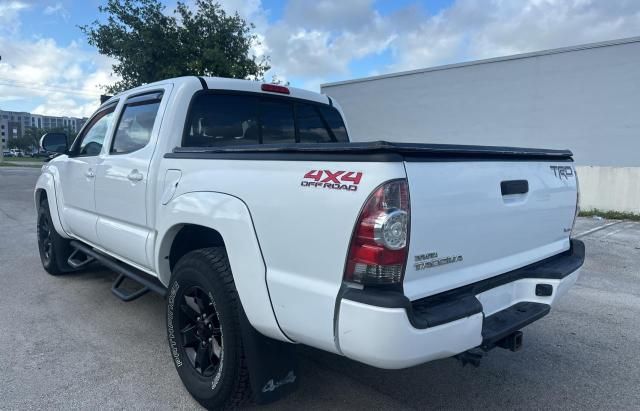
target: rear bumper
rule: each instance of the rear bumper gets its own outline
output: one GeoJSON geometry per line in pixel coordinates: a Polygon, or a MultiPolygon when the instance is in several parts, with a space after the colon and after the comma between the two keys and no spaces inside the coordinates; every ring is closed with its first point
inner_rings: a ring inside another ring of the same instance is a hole
{"type": "Polygon", "coordinates": [[[476,347],[492,348],[499,338],[517,330],[542,317],[568,290],[577,281],[584,258],[584,243],[572,239],[570,250],[542,261],[496,277],[412,302],[399,292],[386,292],[366,290],[348,289],[340,296],[337,328],[337,341],[341,352],[349,358],[381,368],[393,369],[404,368],[430,361],[455,355],[476,347]],[[509,309],[517,304],[521,307],[535,307],[528,313],[522,310],[509,309]]]}

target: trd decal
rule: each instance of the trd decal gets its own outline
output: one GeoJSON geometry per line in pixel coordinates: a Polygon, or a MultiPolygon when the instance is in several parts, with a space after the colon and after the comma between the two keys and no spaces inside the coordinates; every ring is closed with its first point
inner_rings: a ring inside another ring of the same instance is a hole
{"type": "Polygon", "coordinates": [[[358,187],[363,175],[363,172],[341,171],[319,170],[311,170],[306,173],[301,182],[301,186],[306,187],[323,188],[350,191],[357,191],[358,187]]]}
{"type": "Polygon", "coordinates": [[[550,166],[550,167],[553,171],[555,176],[560,180],[565,179],[569,179],[569,178],[574,176],[574,172],[572,167],[570,166],[550,166]]]}

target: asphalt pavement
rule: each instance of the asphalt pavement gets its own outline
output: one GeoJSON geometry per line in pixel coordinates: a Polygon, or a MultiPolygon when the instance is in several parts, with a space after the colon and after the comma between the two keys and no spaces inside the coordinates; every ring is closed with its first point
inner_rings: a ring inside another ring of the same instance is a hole
{"type": "MultiPolygon", "coordinates": [[[[524,348],[518,353],[497,349],[487,354],[479,368],[463,367],[454,359],[442,360],[400,371],[379,370],[338,356],[306,347],[298,347],[301,383],[299,391],[265,409],[339,409],[597,409],[640,410],[640,223],[579,218],[576,229],[587,246],[587,258],[579,282],[548,316],[524,329],[524,348]]],[[[166,340],[164,300],[154,294],[129,303],[122,302],[111,294],[110,286],[116,275],[101,269],[53,278],[43,270],[38,256],[35,233],[35,213],[32,193],[39,169],[2,167],[0,171],[0,368],[0,409],[199,409],[182,385],[172,363],[166,340]]]]}

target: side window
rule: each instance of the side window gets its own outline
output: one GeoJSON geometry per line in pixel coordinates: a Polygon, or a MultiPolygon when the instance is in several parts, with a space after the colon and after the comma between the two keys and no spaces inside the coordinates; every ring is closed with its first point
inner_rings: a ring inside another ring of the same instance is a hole
{"type": "Polygon", "coordinates": [[[300,143],[319,143],[333,141],[318,112],[314,106],[310,104],[298,104],[296,110],[298,130],[299,130],[300,143]]]}
{"type": "Polygon", "coordinates": [[[183,147],[200,147],[251,144],[258,144],[257,98],[252,96],[216,94],[199,94],[193,101],[187,122],[187,126],[183,140],[183,147]]]}
{"type": "Polygon", "coordinates": [[[79,146],[76,152],[77,155],[86,156],[95,156],[99,154],[102,148],[102,146],[113,117],[113,113],[115,109],[115,104],[99,113],[95,116],[79,138],[79,146]]]}
{"type": "Polygon", "coordinates": [[[340,114],[336,108],[329,106],[320,106],[320,111],[322,115],[326,121],[328,126],[332,131],[335,137],[338,142],[349,142],[348,138],[346,128],[343,120],[340,114]]]}
{"type": "Polygon", "coordinates": [[[121,114],[110,152],[112,154],[120,154],[131,153],[144,147],[149,143],[160,103],[161,95],[157,95],[150,96],[148,95],[128,100],[125,105],[121,114]]]}
{"type": "Polygon", "coordinates": [[[295,133],[293,113],[293,104],[286,100],[262,100],[260,107],[260,117],[262,129],[262,143],[295,143],[295,133]]]}

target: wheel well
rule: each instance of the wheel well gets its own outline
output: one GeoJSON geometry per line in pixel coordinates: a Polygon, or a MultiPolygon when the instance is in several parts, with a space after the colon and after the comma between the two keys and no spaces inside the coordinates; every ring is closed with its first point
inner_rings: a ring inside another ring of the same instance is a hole
{"type": "Polygon", "coordinates": [[[46,190],[41,188],[36,191],[36,197],[37,205],[40,205],[43,201],[47,200],[47,195],[46,190]]]}
{"type": "Polygon", "coordinates": [[[211,228],[197,225],[184,225],[178,232],[173,239],[169,255],[169,259],[170,269],[172,270],[181,257],[191,251],[203,248],[225,246],[223,239],[219,232],[211,228]]]}

